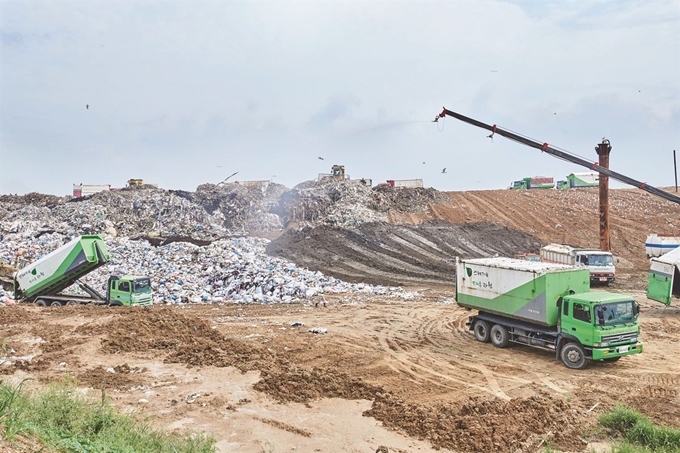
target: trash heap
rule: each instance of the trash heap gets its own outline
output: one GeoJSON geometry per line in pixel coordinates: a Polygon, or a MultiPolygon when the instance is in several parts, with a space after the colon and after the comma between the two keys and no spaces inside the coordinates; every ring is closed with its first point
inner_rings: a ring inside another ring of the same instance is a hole
{"type": "MultiPolygon", "coordinates": [[[[111,259],[108,263],[83,278],[86,283],[99,290],[105,290],[109,276],[135,275],[151,277],[155,303],[218,303],[223,302],[246,303],[288,303],[321,296],[325,293],[342,293],[377,294],[399,298],[411,298],[415,295],[400,288],[347,283],[323,274],[298,267],[292,262],[268,256],[264,251],[269,240],[250,237],[223,239],[202,247],[186,242],[174,242],[157,248],[145,240],[135,240],[124,237],[115,237],[106,240],[111,259]]],[[[67,242],[70,237],[54,232],[44,234],[37,238],[13,236],[0,242],[0,261],[15,261],[16,257],[30,261],[38,259],[67,242]]],[[[79,293],[73,286],[64,292],[79,293]]]]}
{"type": "Polygon", "coordinates": [[[297,186],[282,196],[281,203],[285,212],[285,225],[294,224],[299,228],[321,225],[339,226],[345,228],[355,228],[365,223],[374,222],[386,222],[389,210],[404,213],[413,213],[427,211],[431,203],[445,203],[449,200],[446,195],[432,188],[397,189],[387,186],[377,186],[373,188],[363,184],[358,180],[338,180],[327,178],[320,181],[308,181],[297,186]]]}
{"type": "Polygon", "coordinates": [[[337,180],[330,178],[321,181],[308,181],[290,190],[284,186],[267,181],[254,181],[254,186],[243,183],[203,184],[194,192],[158,189],[152,186],[133,186],[118,190],[105,191],[79,198],[34,194],[20,196],[0,195],[0,235],[15,233],[32,232],[36,235],[57,232],[67,235],[98,234],[108,237],[140,237],[144,236],[193,238],[197,240],[212,241],[222,238],[277,231],[290,227],[295,228],[323,225],[355,228],[365,223],[386,221],[389,211],[409,213],[427,211],[431,203],[447,202],[446,195],[433,189],[397,189],[379,186],[374,188],[364,185],[358,180],[337,180]]]}

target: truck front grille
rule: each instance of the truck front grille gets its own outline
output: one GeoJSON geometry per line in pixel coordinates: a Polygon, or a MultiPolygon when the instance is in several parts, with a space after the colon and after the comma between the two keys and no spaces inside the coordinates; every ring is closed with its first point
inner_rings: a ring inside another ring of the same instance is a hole
{"type": "Polygon", "coordinates": [[[619,334],[615,335],[603,336],[601,342],[616,343],[628,341],[638,336],[638,332],[628,332],[630,333],[619,334]]]}

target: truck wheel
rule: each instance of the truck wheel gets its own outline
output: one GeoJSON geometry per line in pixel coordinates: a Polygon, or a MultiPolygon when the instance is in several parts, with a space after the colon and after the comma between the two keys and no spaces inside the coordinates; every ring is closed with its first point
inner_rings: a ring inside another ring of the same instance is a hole
{"type": "Polygon", "coordinates": [[[503,326],[496,324],[491,328],[490,335],[490,339],[492,344],[496,347],[500,348],[504,348],[508,346],[509,341],[509,337],[508,330],[503,326]]]}
{"type": "Polygon", "coordinates": [[[483,320],[477,320],[474,324],[473,329],[475,337],[479,342],[486,343],[490,341],[490,327],[488,322],[483,320]]]}
{"type": "Polygon", "coordinates": [[[47,305],[45,301],[41,299],[40,299],[35,302],[36,305],[42,307],[46,307],[47,305]]]}
{"type": "Polygon", "coordinates": [[[50,305],[52,307],[60,307],[62,306],[61,302],[57,301],[53,301],[50,305]]]}
{"type": "Polygon", "coordinates": [[[560,353],[560,357],[563,362],[568,368],[575,369],[581,369],[585,367],[586,363],[586,358],[585,353],[582,347],[578,344],[574,342],[571,342],[564,345],[560,353]]]}

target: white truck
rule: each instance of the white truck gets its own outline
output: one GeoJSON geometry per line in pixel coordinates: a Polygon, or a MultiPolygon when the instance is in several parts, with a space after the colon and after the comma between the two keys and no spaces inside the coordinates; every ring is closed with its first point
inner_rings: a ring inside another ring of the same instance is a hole
{"type": "Polygon", "coordinates": [[[591,249],[574,247],[569,245],[557,244],[550,244],[541,248],[540,253],[542,261],[563,264],[580,267],[585,267],[589,269],[591,283],[599,283],[608,284],[615,280],[615,265],[613,255],[609,252],[591,249]]]}

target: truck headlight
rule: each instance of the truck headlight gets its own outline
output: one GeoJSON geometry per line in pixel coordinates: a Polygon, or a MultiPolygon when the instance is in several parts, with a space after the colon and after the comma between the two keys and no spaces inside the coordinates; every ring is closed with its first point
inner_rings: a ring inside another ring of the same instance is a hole
{"type": "Polygon", "coordinates": [[[638,337],[632,337],[630,341],[632,342],[630,343],[637,343],[638,339],[638,337]]]}
{"type": "Polygon", "coordinates": [[[593,343],[593,346],[596,347],[608,347],[609,345],[609,343],[607,342],[599,342],[593,343]]]}

